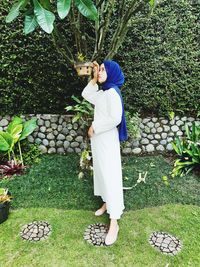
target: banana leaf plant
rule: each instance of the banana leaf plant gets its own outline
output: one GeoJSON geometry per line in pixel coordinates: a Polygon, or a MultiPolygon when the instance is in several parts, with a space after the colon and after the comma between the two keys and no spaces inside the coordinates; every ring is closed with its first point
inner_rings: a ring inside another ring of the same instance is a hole
{"type": "Polygon", "coordinates": [[[14,151],[17,144],[18,146],[20,155],[20,159],[22,166],[24,166],[21,148],[20,141],[24,140],[26,138],[34,131],[37,126],[35,118],[29,120],[24,122],[23,121],[20,117],[16,116],[15,116],[11,122],[9,124],[6,130],[7,131],[0,131],[0,151],[4,153],[7,153],[8,155],[9,162],[11,162],[11,154],[13,157],[15,165],[17,165],[17,161],[15,156],[15,152],[14,151]]]}

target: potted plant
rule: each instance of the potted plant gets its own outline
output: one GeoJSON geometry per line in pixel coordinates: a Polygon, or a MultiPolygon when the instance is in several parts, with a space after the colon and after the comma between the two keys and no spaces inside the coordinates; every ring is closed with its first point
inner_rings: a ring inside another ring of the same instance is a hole
{"type": "Polygon", "coordinates": [[[85,56],[81,53],[78,53],[77,60],[74,65],[75,70],[76,69],[78,76],[90,76],[92,73],[93,63],[87,60],[85,56]]]}
{"type": "Polygon", "coordinates": [[[9,191],[7,190],[9,189],[1,188],[0,189],[0,224],[7,220],[9,212],[10,204],[11,199],[12,197],[9,191]]]}

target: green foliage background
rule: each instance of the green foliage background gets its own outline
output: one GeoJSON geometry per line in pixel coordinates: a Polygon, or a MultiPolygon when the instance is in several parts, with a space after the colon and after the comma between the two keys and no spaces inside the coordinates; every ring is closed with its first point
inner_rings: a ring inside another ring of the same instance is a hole
{"type": "MultiPolygon", "coordinates": [[[[135,18],[133,18],[131,29],[123,45],[114,59],[119,61],[125,73],[126,83],[122,90],[126,109],[132,112],[138,111],[142,113],[163,115],[172,110],[182,114],[196,114],[200,107],[200,15],[200,3],[196,1],[182,0],[177,1],[165,0],[157,7],[150,19],[147,18],[140,23],[134,23],[135,18]]],[[[73,103],[71,98],[72,94],[80,96],[82,90],[87,81],[77,78],[75,70],[65,64],[62,57],[56,50],[51,41],[51,36],[38,29],[33,33],[27,36],[23,35],[23,19],[18,19],[10,24],[5,24],[5,17],[13,1],[4,0],[0,5],[1,27],[1,38],[0,47],[2,55],[0,90],[0,114],[29,113],[64,113],[64,107],[73,103]]],[[[69,39],[73,40],[66,19],[58,25],[69,39]]],[[[109,37],[107,46],[109,46],[109,37]]]]}

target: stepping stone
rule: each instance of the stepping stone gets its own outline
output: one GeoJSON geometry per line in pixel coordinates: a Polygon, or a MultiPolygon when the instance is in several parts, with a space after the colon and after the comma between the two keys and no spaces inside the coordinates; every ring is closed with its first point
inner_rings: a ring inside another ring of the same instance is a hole
{"type": "Polygon", "coordinates": [[[182,248],[181,241],[176,237],[164,232],[153,232],[150,236],[149,241],[150,245],[154,247],[164,254],[172,255],[176,255],[182,248]]]}
{"type": "Polygon", "coordinates": [[[108,225],[101,223],[97,223],[95,224],[91,224],[85,229],[84,236],[84,240],[85,240],[89,243],[95,246],[106,246],[105,242],[105,238],[107,233],[109,229],[109,225],[108,225]]]}
{"type": "Polygon", "coordinates": [[[23,226],[20,232],[22,239],[30,241],[38,241],[46,239],[50,235],[52,231],[52,227],[51,226],[48,222],[44,221],[34,221],[34,222],[27,224],[23,226]]]}

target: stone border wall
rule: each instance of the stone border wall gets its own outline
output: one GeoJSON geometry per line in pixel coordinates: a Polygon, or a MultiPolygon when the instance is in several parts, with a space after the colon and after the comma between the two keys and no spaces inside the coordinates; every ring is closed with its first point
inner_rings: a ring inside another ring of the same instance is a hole
{"type": "MultiPolygon", "coordinates": [[[[79,153],[84,149],[83,138],[84,133],[83,128],[79,123],[72,123],[72,115],[41,114],[30,114],[26,115],[22,115],[23,121],[32,118],[37,118],[37,123],[38,127],[36,129],[28,138],[30,143],[37,143],[43,153],[61,153],[61,154],[74,152],[79,153]]],[[[193,120],[198,125],[200,125],[200,118],[184,117],[175,116],[174,120],[169,120],[163,117],[151,117],[143,118],[140,123],[141,137],[140,139],[132,141],[128,140],[125,147],[123,147],[122,154],[132,154],[151,153],[155,151],[162,152],[171,151],[172,147],[171,142],[177,134],[179,136],[184,136],[185,132],[184,125],[187,124],[191,127],[193,120]]],[[[0,116],[0,131],[5,130],[12,119],[12,116],[0,116]]]]}

